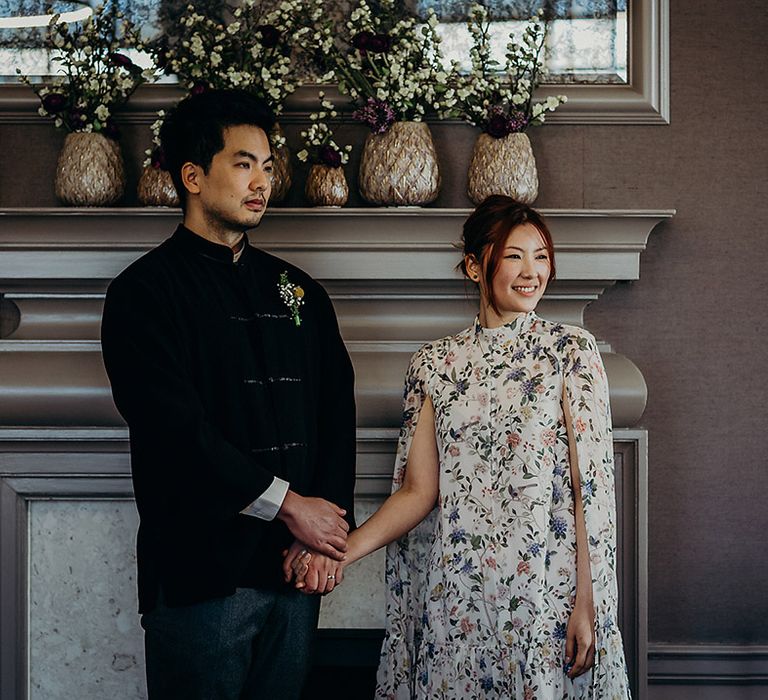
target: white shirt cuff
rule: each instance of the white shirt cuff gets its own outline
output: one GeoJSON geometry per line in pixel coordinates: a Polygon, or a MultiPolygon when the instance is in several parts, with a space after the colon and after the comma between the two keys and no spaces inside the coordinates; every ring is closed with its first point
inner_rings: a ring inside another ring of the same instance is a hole
{"type": "Polygon", "coordinates": [[[282,505],[289,488],[289,482],[274,476],[272,483],[259,497],[240,512],[242,514],[259,518],[263,520],[270,521],[274,519],[279,511],[282,505]]]}

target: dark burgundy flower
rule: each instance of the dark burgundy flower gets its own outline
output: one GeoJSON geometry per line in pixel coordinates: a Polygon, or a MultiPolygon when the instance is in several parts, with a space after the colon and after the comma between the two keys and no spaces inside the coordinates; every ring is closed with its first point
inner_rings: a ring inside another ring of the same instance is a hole
{"type": "Polygon", "coordinates": [[[280,41],[281,37],[281,33],[279,29],[272,25],[261,25],[256,28],[256,31],[261,35],[261,44],[266,48],[274,48],[280,41]]]}
{"type": "Polygon", "coordinates": [[[341,154],[336,149],[329,145],[323,145],[318,152],[318,159],[321,164],[334,168],[339,167],[342,165],[341,154]]]}
{"type": "Polygon", "coordinates": [[[367,50],[373,53],[386,53],[391,47],[392,41],[390,36],[386,34],[374,34],[368,41],[367,50]]]}
{"type": "Polygon", "coordinates": [[[485,131],[491,136],[495,138],[501,138],[508,135],[510,132],[508,119],[504,113],[499,111],[496,111],[491,114],[488,120],[485,131]]]}
{"type": "Polygon", "coordinates": [[[107,137],[114,140],[118,140],[120,137],[120,131],[116,124],[109,118],[104,126],[101,131],[102,134],[107,137]]]}
{"type": "Polygon", "coordinates": [[[122,67],[129,69],[136,67],[131,59],[123,54],[115,52],[109,54],[109,59],[112,64],[117,66],[122,67]]]}
{"type": "Polygon", "coordinates": [[[199,95],[207,91],[209,87],[204,83],[198,82],[193,85],[190,91],[190,95],[199,95]]]}
{"type": "Polygon", "coordinates": [[[57,114],[66,106],[66,100],[65,96],[59,93],[49,93],[42,98],[42,107],[50,114],[57,114]]]}
{"type": "Polygon", "coordinates": [[[77,131],[82,126],[86,116],[83,111],[77,108],[73,108],[68,111],[64,117],[65,121],[73,131],[77,131]]]}
{"type": "Polygon", "coordinates": [[[352,46],[357,49],[361,51],[366,51],[369,47],[369,43],[374,36],[373,32],[367,31],[362,31],[355,35],[352,40],[352,46]]]}
{"type": "Polygon", "coordinates": [[[151,166],[156,169],[163,170],[167,170],[166,160],[162,148],[159,146],[152,151],[150,158],[151,166]]]}

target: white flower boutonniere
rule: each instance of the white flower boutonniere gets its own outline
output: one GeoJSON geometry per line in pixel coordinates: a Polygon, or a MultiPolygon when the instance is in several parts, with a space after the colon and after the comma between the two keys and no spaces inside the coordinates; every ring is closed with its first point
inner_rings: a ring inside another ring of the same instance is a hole
{"type": "Polygon", "coordinates": [[[282,300],[289,310],[296,326],[301,326],[301,319],[299,313],[299,309],[303,303],[305,294],[302,287],[289,281],[287,276],[287,272],[282,272],[279,279],[278,288],[282,300]]]}

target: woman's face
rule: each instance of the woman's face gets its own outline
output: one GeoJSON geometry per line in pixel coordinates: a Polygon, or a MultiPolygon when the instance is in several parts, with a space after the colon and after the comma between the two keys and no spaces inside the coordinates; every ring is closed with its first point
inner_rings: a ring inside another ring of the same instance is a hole
{"type": "MultiPolygon", "coordinates": [[[[527,222],[516,227],[509,233],[501,259],[493,278],[492,285],[498,311],[498,315],[488,304],[488,297],[482,272],[478,268],[482,308],[485,312],[487,325],[507,324],[520,314],[529,312],[535,309],[545,290],[550,275],[551,263],[544,239],[533,223],[527,222]]],[[[483,262],[483,268],[487,263],[487,257],[483,262]]]]}

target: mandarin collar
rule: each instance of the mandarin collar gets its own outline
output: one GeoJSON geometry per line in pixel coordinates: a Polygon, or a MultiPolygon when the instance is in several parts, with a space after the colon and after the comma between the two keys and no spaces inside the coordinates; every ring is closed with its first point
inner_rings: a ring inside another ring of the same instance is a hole
{"type": "MultiPolygon", "coordinates": [[[[182,224],[179,224],[172,237],[173,241],[187,250],[191,251],[220,263],[234,264],[234,251],[226,245],[212,242],[193,232],[182,224]]],[[[242,254],[238,260],[238,264],[243,264],[247,258],[249,249],[250,248],[247,233],[244,233],[242,254]]]]}
{"type": "Polygon", "coordinates": [[[530,329],[537,318],[536,312],[532,311],[525,314],[522,314],[510,322],[501,326],[493,328],[486,328],[481,324],[479,315],[475,316],[474,329],[475,337],[480,338],[494,345],[515,339],[523,332],[530,329]]]}

